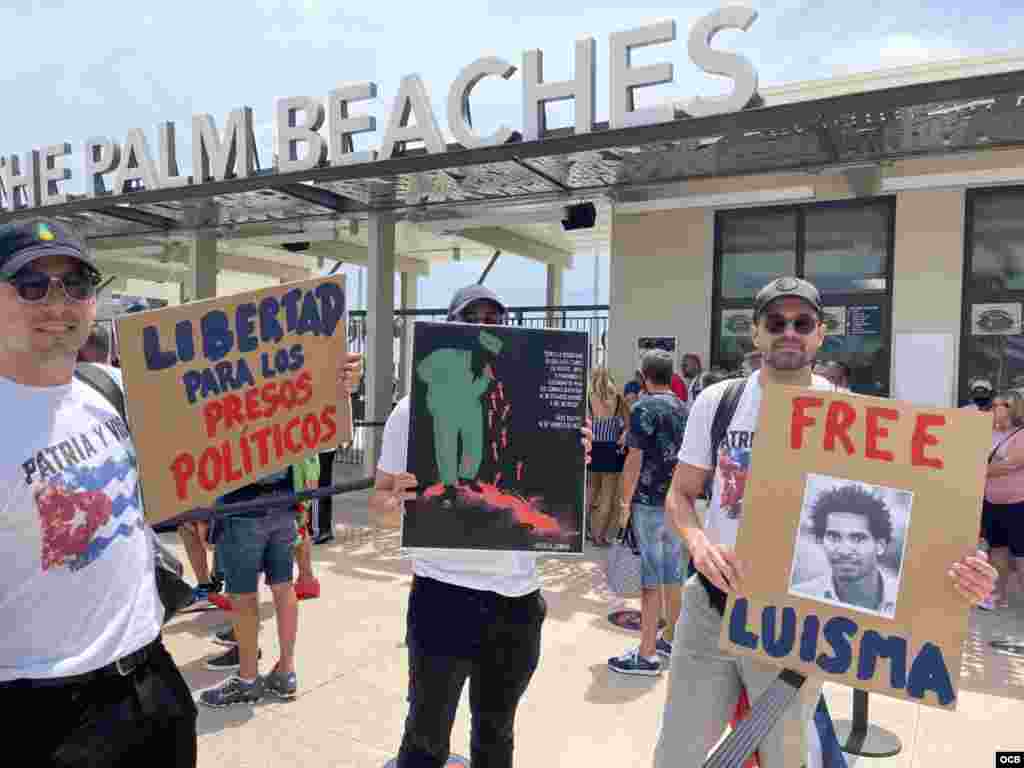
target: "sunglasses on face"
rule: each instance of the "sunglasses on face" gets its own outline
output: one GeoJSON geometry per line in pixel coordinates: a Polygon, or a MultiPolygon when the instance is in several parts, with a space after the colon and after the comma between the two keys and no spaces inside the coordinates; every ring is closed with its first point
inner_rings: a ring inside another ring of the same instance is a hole
{"type": "Polygon", "coordinates": [[[765,318],[765,325],[766,329],[770,334],[777,335],[783,333],[787,328],[791,326],[795,332],[801,335],[807,335],[813,332],[817,328],[818,320],[814,316],[807,314],[802,314],[794,318],[787,318],[778,314],[768,314],[765,318]]]}
{"type": "Polygon", "coordinates": [[[8,281],[15,289],[19,302],[32,304],[44,302],[48,297],[53,283],[58,283],[69,301],[84,302],[95,298],[100,280],[99,275],[83,270],[77,270],[58,276],[32,270],[22,269],[8,281]]]}

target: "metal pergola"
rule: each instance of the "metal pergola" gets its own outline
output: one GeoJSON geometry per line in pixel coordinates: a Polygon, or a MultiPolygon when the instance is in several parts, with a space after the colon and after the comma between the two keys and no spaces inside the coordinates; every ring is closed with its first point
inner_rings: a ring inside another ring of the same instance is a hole
{"type": "Polygon", "coordinates": [[[808,171],[838,166],[884,163],[908,158],[979,151],[1024,144],[1024,71],[910,85],[774,106],[753,106],[735,113],[614,130],[601,123],[591,133],[575,135],[571,129],[555,130],[542,140],[525,142],[516,134],[507,144],[468,150],[450,144],[446,153],[429,154],[423,149],[408,149],[387,160],[289,173],[261,170],[251,176],[174,188],[76,198],[60,205],[0,212],[0,223],[29,215],[55,217],[75,227],[86,239],[168,236],[200,229],[229,231],[244,224],[366,216],[374,212],[393,212],[398,219],[421,221],[472,216],[488,209],[605,198],[620,202],[658,198],[667,188],[700,178],[808,171]]]}

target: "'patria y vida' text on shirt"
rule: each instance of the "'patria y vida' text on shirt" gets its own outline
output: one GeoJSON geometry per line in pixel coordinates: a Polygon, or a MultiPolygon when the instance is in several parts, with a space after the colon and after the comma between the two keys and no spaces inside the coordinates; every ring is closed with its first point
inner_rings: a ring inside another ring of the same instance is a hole
{"type": "MultiPolygon", "coordinates": [[[[745,491],[745,487],[750,468],[750,458],[763,391],[760,370],[750,376],[722,442],[714,452],[714,466],[708,465],[711,457],[711,429],[715,412],[730,381],[723,381],[709,387],[702,392],[691,409],[683,442],[678,457],[680,462],[701,468],[714,471],[713,496],[707,512],[704,528],[710,541],[728,549],[735,546],[745,491]]],[[[834,386],[826,378],[815,375],[812,379],[811,389],[833,390],[834,386]]]]}
{"type": "MultiPolygon", "coordinates": [[[[159,633],[163,610],[155,587],[153,550],[145,527],[140,500],[135,453],[126,426],[105,398],[80,381],[57,387],[26,387],[0,377],[0,402],[7,404],[7,437],[0,445],[0,613],[5,619],[0,638],[0,680],[59,677],[80,674],[105,666],[153,641],[159,633]]],[[[117,381],[120,372],[106,368],[117,381]]]]}

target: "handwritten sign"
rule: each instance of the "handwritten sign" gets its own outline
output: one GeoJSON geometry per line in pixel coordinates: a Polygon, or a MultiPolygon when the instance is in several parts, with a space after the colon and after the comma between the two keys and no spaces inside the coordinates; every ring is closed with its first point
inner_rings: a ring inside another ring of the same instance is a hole
{"type": "Polygon", "coordinates": [[[352,431],[350,403],[337,398],[337,372],[346,352],[344,276],[338,275],[120,317],[117,321],[128,414],[139,461],[147,518],[154,524],[215,501],[219,497],[296,462],[351,440],[352,431]]]}
{"type": "Polygon", "coordinates": [[[956,709],[962,645],[967,633],[969,606],[956,592],[948,575],[949,566],[977,545],[986,458],[991,444],[991,416],[957,410],[918,407],[891,400],[788,387],[773,387],[765,391],[735,553],[746,566],[747,595],[729,598],[719,646],[733,654],[750,656],[830,681],[946,709],[956,709]]]}

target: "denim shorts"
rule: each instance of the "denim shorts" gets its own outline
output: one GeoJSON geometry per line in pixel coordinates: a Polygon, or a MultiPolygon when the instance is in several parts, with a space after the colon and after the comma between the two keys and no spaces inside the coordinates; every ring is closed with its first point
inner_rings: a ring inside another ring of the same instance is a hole
{"type": "Polygon", "coordinates": [[[223,522],[223,530],[217,544],[217,559],[225,574],[226,591],[231,594],[252,594],[258,592],[259,572],[265,573],[267,584],[271,586],[291,582],[293,573],[296,526],[294,513],[282,514],[273,512],[261,517],[228,517],[223,522]]]}
{"type": "Polygon", "coordinates": [[[633,528],[641,555],[641,585],[645,588],[651,588],[662,585],[680,585],[684,583],[688,556],[681,538],[666,524],[665,506],[652,506],[634,503],[631,507],[633,528]]]}

